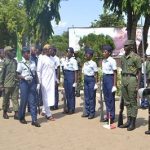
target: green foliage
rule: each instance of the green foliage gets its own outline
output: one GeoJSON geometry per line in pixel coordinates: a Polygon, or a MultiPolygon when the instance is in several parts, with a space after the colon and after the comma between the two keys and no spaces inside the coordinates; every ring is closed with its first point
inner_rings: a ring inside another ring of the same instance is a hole
{"type": "Polygon", "coordinates": [[[28,18],[30,29],[30,35],[32,38],[32,40],[33,42],[38,41],[43,45],[48,40],[51,35],[52,37],[53,32],[53,28],[51,22],[53,20],[55,20],[56,24],[58,24],[60,20],[59,10],[59,6],[60,0],[24,0],[25,8],[26,6],[26,11],[29,17],[28,18]]]}
{"type": "Polygon", "coordinates": [[[15,33],[19,32],[22,36],[25,33],[27,25],[26,20],[26,13],[24,8],[21,2],[21,0],[1,0],[0,3],[0,37],[0,47],[5,47],[3,46],[10,45],[16,47],[17,47],[17,34],[15,33]]]}
{"type": "Polygon", "coordinates": [[[69,41],[68,36],[68,32],[64,32],[62,35],[58,35],[51,37],[48,41],[51,45],[55,45],[55,46],[58,50],[57,55],[61,56],[62,55],[64,54],[68,46],[68,39],[69,41]]]}
{"type": "Polygon", "coordinates": [[[104,13],[100,15],[98,20],[96,20],[93,22],[92,23],[91,27],[124,27],[125,26],[124,17],[122,15],[118,16],[114,13],[113,14],[107,13],[109,12],[104,12],[104,13]]]}
{"type": "Polygon", "coordinates": [[[84,50],[87,47],[89,47],[93,49],[95,53],[94,52],[94,56],[93,56],[95,61],[98,62],[100,58],[104,57],[102,55],[102,45],[104,45],[108,44],[112,46],[114,50],[115,45],[114,47],[114,43],[111,37],[108,35],[104,36],[106,35],[101,34],[97,35],[92,33],[88,35],[83,37],[83,38],[80,39],[79,44],[81,48],[81,53],[83,53],[81,56],[81,60],[84,61],[84,50]]]}

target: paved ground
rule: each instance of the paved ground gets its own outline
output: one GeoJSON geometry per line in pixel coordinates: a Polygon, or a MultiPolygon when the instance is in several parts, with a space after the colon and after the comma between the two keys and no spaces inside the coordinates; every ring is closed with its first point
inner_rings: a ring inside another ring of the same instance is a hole
{"type": "MultiPolygon", "coordinates": [[[[99,122],[98,108],[99,106],[98,101],[97,104],[97,111],[96,118],[91,120],[86,119],[81,117],[82,112],[83,108],[83,102],[81,98],[76,98],[76,107],[77,105],[76,113],[72,115],[66,115],[62,114],[63,101],[60,101],[60,109],[56,111],[52,111],[57,121],[51,122],[52,121],[47,122],[47,121],[43,116],[38,116],[40,122],[42,127],[38,128],[31,126],[31,118],[28,113],[26,119],[28,121],[28,125],[22,125],[17,121],[13,119],[13,113],[9,114],[10,118],[9,120],[4,120],[2,117],[2,111],[0,111],[0,150],[60,150],[108,150],[112,149],[117,150],[148,150],[150,147],[150,136],[145,135],[144,133],[147,128],[147,110],[139,110],[137,122],[137,129],[131,132],[126,131],[126,129],[120,129],[118,128],[111,130],[106,129],[101,126],[104,124],[99,122]]],[[[118,115],[118,111],[119,101],[116,101],[116,118],[118,115]]],[[[0,109],[1,107],[1,99],[0,101],[0,109]]],[[[124,123],[126,119],[124,116],[124,123]]],[[[97,96],[97,101],[99,98],[97,96]]]]}

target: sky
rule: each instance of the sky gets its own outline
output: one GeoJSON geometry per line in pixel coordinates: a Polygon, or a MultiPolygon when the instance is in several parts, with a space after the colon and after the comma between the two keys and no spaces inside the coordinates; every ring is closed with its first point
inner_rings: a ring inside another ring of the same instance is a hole
{"type": "Polygon", "coordinates": [[[103,13],[103,9],[102,2],[101,0],[71,0],[65,1],[67,0],[62,0],[62,1],[60,4],[60,8],[59,13],[60,11],[61,20],[59,24],[60,25],[56,25],[53,21],[53,27],[55,34],[55,35],[59,35],[63,33],[63,31],[67,31],[68,27],[88,27],[92,24],[90,23],[93,22],[99,18],[99,15],[103,13]]]}

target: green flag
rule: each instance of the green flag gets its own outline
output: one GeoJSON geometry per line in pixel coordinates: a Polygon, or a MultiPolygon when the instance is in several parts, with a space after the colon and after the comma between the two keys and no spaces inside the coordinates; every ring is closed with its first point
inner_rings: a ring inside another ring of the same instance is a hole
{"type": "Polygon", "coordinates": [[[21,47],[21,43],[19,39],[19,36],[17,36],[17,61],[22,61],[22,56],[21,47]]]}

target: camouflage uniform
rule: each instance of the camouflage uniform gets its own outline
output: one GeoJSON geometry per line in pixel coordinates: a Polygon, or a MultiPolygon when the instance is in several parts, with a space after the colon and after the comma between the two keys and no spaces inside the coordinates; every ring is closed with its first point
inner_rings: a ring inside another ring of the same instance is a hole
{"type": "MultiPolygon", "coordinates": [[[[126,105],[127,111],[127,115],[128,119],[126,124],[124,126],[123,124],[123,128],[128,128],[128,132],[134,129],[135,129],[135,118],[136,120],[138,108],[137,103],[137,95],[138,81],[137,74],[138,72],[141,68],[141,58],[135,53],[131,51],[128,55],[125,55],[121,57],[121,61],[122,75],[122,85],[121,87],[122,95],[124,102],[125,107],[126,105]],[[128,127],[131,125],[132,120],[134,120],[133,122],[134,125],[129,129],[128,127]]],[[[126,42],[126,46],[130,46],[133,45],[132,40],[129,40],[126,42]]]]}
{"type": "Polygon", "coordinates": [[[141,60],[139,56],[133,52],[131,52],[127,57],[123,56],[121,59],[122,75],[122,93],[125,105],[126,107],[127,105],[127,116],[137,117],[137,109],[138,111],[137,103],[137,99],[136,101],[137,95],[137,88],[138,84],[136,75],[137,73],[137,69],[140,69],[141,67],[141,60]]]}
{"type": "MultiPolygon", "coordinates": [[[[14,109],[16,116],[15,114],[14,119],[17,119],[17,114],[19,105],[18,101],[19,89],[18,84],[16,71],[17,67],[17,63],[15,59],[13,59],[5,58],[4,62],[3,63],[1,72],[0,77],[0,87],[3,88],[4,88],[3,103],[3,110],[4,112],[3,117],[6,119],[8,119],[7,113],[6,115],[9,105],[9,103],[10,95],[12,100],[13,106],[13,111],[14,109]]],[[[8,50],[7,48],[7,46],[5,50],[5,51],[10,50],[12,49],[9,49],[11,47],[8,47],[8,50]]]]}

